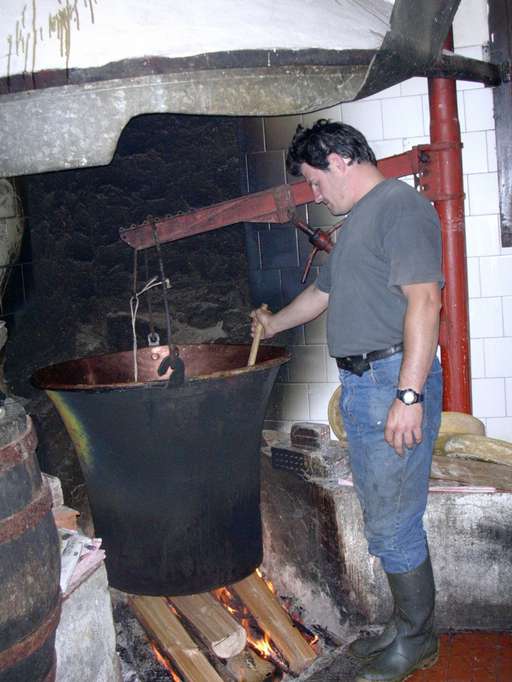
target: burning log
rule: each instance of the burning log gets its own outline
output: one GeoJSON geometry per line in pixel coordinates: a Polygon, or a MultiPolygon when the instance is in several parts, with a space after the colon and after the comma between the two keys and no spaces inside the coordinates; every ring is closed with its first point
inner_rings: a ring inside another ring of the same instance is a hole
{"type": "Polygon", "coordinates": [[[265,631],[287,661],[290,669],[293,673],[298,674],[307,668],[316,657],[316,653],[294,626],[292,620],[283,608],[277,598],[268,588],[262,578],[254,573],[247,578],[231,586],[251,612],[261,629],[265,631]]]}
{"type": "Polygon", "coordinates": [[[227,661],[226,669],[238,682],[262,682],[271,677],[274,671],[274,666],[268,661],[262,658],[247,647],[243,652],[232,658],[227,661]]]}
{"type": "Polygon", "coordinates": [[[178,669],[186,678],[195,682],[223,682],[220,677],[194,642],[189,636],[180,622],[178,617],[174,614],[165,597],[134,596],[130,597],[130,604],[137,617],[146,630],[158,643],[163,653],[173,661],[178,669]]]}
{"type": "Polygon", "coordinates": [[[171,597],[170,601],[198,632],[200,636],[217,656],[224,659],[231,658],[241,653],[246,645],[247,637],[244,628],[235,621],[232,617],[210,593],[201,593],[188,596],[171,597]]]}

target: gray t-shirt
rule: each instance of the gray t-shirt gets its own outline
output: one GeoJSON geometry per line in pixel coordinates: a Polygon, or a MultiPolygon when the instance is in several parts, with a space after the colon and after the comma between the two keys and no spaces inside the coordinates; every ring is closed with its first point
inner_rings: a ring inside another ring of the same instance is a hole
{"type": "Polygon", "coordinates": [[[407,184],[398,180],[391,179],[380,182],[356,204],[338,233],[336,245],[316,281],[316,287],[330,295],[327,320],[327,339],[330,354],[337,358],[386,348],[403,340],[403,323],[407,300],[401,290],[400,285],[428,282],[444,283],[441,265],[441,237],[439,220],[436,212],[427,199],[407,184]]]}

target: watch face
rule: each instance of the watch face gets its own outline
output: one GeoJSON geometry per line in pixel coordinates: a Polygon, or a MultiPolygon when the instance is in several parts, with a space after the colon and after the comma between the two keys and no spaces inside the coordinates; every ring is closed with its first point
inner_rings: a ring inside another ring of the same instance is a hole
{"type": "Polygon", "coordinates": [[[412,390],[408,390],[404,391],[402,399],[405,404],[408,405],[414,404],[416,400],[416,396],[414,391],[412,390]]]}

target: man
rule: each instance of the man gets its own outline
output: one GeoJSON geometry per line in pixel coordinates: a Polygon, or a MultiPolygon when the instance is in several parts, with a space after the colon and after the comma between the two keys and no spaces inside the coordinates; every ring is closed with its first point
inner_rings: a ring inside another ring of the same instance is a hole
{"type": "Polygon", "coordinates": [[[435,586],[422,519],[426,505],[433,444],[439,427],[441,410],[441,369],[436,355],[443,280],[439,221],[431,204],[408,184],[384,177],[377,168],[375,156],[361,132],[345,124],[320,120],[309,130],[299,126],[288,151],[287,168],[292,175],[302,175],[311,187],[316,203],[324,203],[334,215],[349,214],[337,237],[336,245],[316,281],[276,315],[261,309],[252,312],[253,330],[261,322],[264,339],[315,318],[327,309],[327,339],[330,353],[337,361],[342,388],[340,406],[348,439],[354,485],[362,507],[369,552],[381,559],[395,603],[393,616],[380,636],[356,641],[349,647],[352,655],[366,662],[356,681],[402,682],[416,669],[431,667],[438,658],[438,641],[433,632],[435,586]]]}

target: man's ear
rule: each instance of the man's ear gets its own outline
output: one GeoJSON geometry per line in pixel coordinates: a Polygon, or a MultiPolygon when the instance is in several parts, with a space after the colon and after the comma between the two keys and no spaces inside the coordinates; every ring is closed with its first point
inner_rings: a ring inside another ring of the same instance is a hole
{"type": "Polygon", "coordinates": [[[350,159],[341,156],[340,154],[333,152],[326,157],[329,162],[331,168],[339,171],[344,174],[346,171],[350,161],[350,159]]]}

